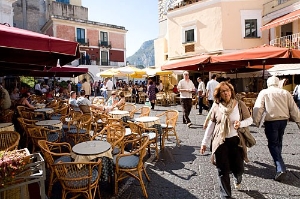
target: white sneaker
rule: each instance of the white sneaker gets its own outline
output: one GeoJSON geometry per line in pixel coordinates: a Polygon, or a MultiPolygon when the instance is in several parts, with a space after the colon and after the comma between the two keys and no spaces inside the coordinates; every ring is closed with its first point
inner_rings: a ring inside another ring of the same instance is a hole
{"type": "Polygon", "coordinates": [[[190,126],[193,124],[191,122],[186,125],[190,128],[190,126]]]}

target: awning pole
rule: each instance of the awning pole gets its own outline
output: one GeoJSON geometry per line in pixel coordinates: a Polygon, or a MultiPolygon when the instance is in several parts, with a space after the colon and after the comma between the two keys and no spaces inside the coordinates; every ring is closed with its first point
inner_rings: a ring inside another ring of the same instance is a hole
{"type": "Polygon", "coordinates": [[[262,76],[263,80],[263,86],[261,87],[265,88],[265,65],[266,61],[264,60],[262,61],[263,65],[263,72],[262,76]]]}

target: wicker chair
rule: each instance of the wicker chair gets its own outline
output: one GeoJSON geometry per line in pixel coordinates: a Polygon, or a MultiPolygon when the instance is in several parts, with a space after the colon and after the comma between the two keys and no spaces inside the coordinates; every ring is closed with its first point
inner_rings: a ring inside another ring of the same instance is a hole
{"type": "Polygon", "coordinates": [[[39,121],[37,120],[31,120],[20,117],[17,118],[17,119],[23,131],[23,137],[26,137],[26,141],[25,146],[28,148],[29,143],[31,139],[30,138],[29,133],[27,129],[27,126],[25,125],[33,125],[37,122],[39,121]]]}
{"type": "Polygon", "coordinates": [[[82,113],[85,114],[91,114],[91,110],[89,106],[87,105],[79,105],[79,107],[82,113]]]}
{"type": "Polygon", "coordinates": [[[129,126],[131,130],[131,132],[135,138],[137,137],[148,136],[149,140],[148,147],[148,152],[150,156],[151,154],[150,148],[154,148],[156,153],[156,158],[159,159],[159,153],[157,143],[158,137],[159,132],[156,127],[145,128],[143,124],[141,123],[137,123],[129,122],[129,126]]]}
{"type": "Polygon", "coordinates": [[[4,131],[0,132],[0,141],[1,139],[0,146],[0,151],[4,150],[7,151],[14,150],[18,148],[20,138],[20,134],[18,132],[12,131],[4,131]]]}
{"type": "Polygon", "coordinates": [[[110,124],[105,127],[99,132],[92,136],[91,140],[105,140],[111,144],[112,148],[112,154],[114,155],[120,152],[120,150],[125,134],[125,127],[119,124],[110,124]]]}
{"type": "Polygon", "coordinates": [[[164,148],[165,140],[166,136],[168,139],[168,136],[175,136],[176,138],[177,145],[179,146],[180,144],[176,131],[176,123],[178,119],[179,112],[176,110],[168,110],[164,112],[161,114],[155,116],[160,117],[161,120],[164,120],[164,123],[161,123],[162,128],[164,132],[162,136],[162,148],[164,148]]]}
{"type": "Polygon", "coordinates": [[[147,136],[143,136],[132,140],[128,140],[122,143],[121,149],[120,153],[115,156],[114,155],[115,175],[115,194],[117,194],[118,190],[118,182],[128,177],[133,177],[139,181],[142,188],[143,193],[146,198],[148,198],[148,196],[143,180],[142,173],[143,171],[148,181],[150,181],[150,179],[148,175],[144,166],[144,162],[143,160],[145,156],[146,152],[146,148],[148,144],[149,139],[147,136]],[[130,151],[125,151],[125,147],[126,149],[130,148],[130,151]]]}
{"type": "Polygon", "coordinates": [[[60,141],[61,133],[60,129],[56,129],[50,130],[50,129],[34,125],[26,125],[26,127],[33,144],[33,147],[32,152],[35,152],[36,148],[36,145],[38,148],[38,141],[41,140],[46,140],[50,142],[58,142],[60,141]]]}
{"type": "Polygon", "coordinates": [[[54,167],[53,165],[61,161],[64,162],[70,162],[72,161],[71,154],[71,148],[70,144],[65,142],[63,143],[55,143],[49,142],[45,140],[39,140],[38,143],[39,146],[46,162],[48,167],[50,170],[49,185],[48,190],[48,194],[47,194],[50,199],[51,196],[52,188],[57,179],[55,175],[54,167]],[[63,151],[68,151],[66,152],[61,152],[63,151]]]}
{"type": "Polygon", "coordinates": [[[90,132],[91,128],[92,118],[91,114],[83,114],[77,121],[76,125],[75,123],[76,129],[71,129],[67,131],[67,138],[69,139],[73,139],[74,143],[74,144],[81,143],[79,142],[90,140],[90,132]]]}
{"type": "Polygon", "coordinates": [[[94,199],[97,191],[100,199],[100,190],[98,185],[101,174],[101,159],[99,158],[97,162],[61,162],[54,164],[54,168],[56,175],[62,186],[62,199],[66,199],[69,193],[72,193],[73,199],[82,194],[83,194],[89,199],[94,199]],[[76,196],[73,195],[77,194],[76,196]]]}
{"type": "Polygon", "coordinates": [[[131,118],[135,117],[134,116],[134,114],[136,110],[136,106],[132,104],[127,103],[125,104],[118,109],[125,111],[128,111],[131,118]]]}
{"type": "Polygon", "coordinates": [[[141,107],[134,112],[136,113],[140,112],[139,117],[149,116],[150,114],[150,107],[148,106],[143,106],[141,107]]]}

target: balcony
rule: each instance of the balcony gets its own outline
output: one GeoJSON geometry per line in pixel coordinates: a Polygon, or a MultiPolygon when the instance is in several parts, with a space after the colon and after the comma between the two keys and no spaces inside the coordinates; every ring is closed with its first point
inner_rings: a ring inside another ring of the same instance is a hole
{"type": "Polygon", "coordinates": [[[79,43],[81,45],[85,46],[89,46],[89,39],[87,38],[75,38],[75,41],[79,43]]]}
{"type": "Polygon", "coordinates": [[[281,37],[279,38],[274,39],[270,41],[270,45],[278,47],[283,47],[296,49],[300,49],[300,33],[296,33],[291,35],[281,37]]]}
{"type": "Polygon", "coordinates": [[[199,1],[204,1],[202,0],[182,0],[182,1],[174,3],[172,5],[169,9],[168,11],[174,10],[181,7],[191,4],[195,3],[199,1]]]}
{"type": "Polygon", "coordinates": [[[111,42],[109,41],[103,41],[99,40],[98,46],[101,47],[105,48],[109,48],[110,50],[111,46],[111,42]]]}

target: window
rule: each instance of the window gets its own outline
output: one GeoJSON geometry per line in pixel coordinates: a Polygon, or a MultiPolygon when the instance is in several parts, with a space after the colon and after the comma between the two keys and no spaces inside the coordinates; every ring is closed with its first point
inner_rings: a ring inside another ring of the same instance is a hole
{"type": "Polygon", "coordinates": [[[288,1],[289,0],[278,0],[278,4],[282,4],[288,1]]]}
{"type": "Polygon", "coordinates": [[[108,62],[108,52],[106,51],[101,51],[101,65],[105,65],[108,66],[109,65],[108,62]]]}
{"type": "Polygon", "coordinates": [[[85,43],[85,29],[79,28],[77,28],[77,42],[83,44],[85,43]]]}
{"type": "Polygon", "coordinates": [[[186,30],[185,33],[185,43],[194,42],[195,41],[194,38],[194,29],[190,29],[192,30],[186,30]]]}
{"type": "Polygon", "coordinates": [[[246,19],[245,22],[245,38],[259,37],[257,35],[257,19],[246,19]]]}
{"type": "Polygon", "coordinates": [[[66,4],[70,4],[70,0],[56,0],[56,2],[65,3],[66,4]]]}
{"type": "Polygon", "coordinates": [[[101,46],[108,46],[108,33],[106,32],[102,32],[101,30],[100,35],[101,46]]]}

